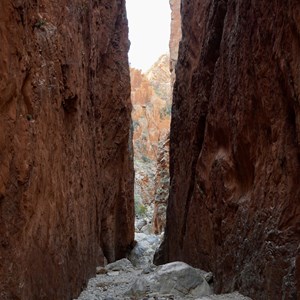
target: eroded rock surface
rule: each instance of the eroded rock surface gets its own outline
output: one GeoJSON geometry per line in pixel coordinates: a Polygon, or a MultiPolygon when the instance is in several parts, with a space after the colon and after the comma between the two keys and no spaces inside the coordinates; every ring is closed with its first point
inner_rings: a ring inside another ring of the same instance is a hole
{"type": "Polygon", "coordinates": [[[14,1],[2,0],[0,6],[0,171],[0,299],[69,299],[78,294],[82,286],[95,272],[95,266],[103,264],[105,255],[109,261],[124,257],[134,237],[133,180],[132,148],[129,133],[131,118],[129,71],[127,56],[128,46],[125,1],[118,0],[100,1],[43,1],[14,1]]]}
{"type": "Polygon", "coordinates": [[[128,256],[128,258],[132,263],[135,267],[144,268],[152,264],[153,260],[153,257],[156,250],[161,241],[159,237],[153,234],[137,233],[135,235],[135,241],[136,243],[134,247],[128,256]]]}
{"type": "Polygon", "coordinates": [[[219,295],[213,294],[212,285],[212,274],[192,267],[182,262],[174,262],[157,267],[153,265],[146,268],[137,268],[132,266],[128,260],[122,259],[103,268],[104,272],[98,275],[90,280],[87,288],[82,292],[77,300],[130,300],[134,299],[147,300],[180,300],[187,299],[210,300],[252,300],[246,297],[236,292],[229,294],[219,295]]]}
{"type": "Polygon", "coordinates": [[[173,295],[174,298],[189,298],[194,299],[203,296],[207,296],[213,293],[208,281],[212,278],[211,274],[192,267],[182,262],[173,262],[158,267],[151,273],[140,276],[133,284],[126,294],[126,295],[136,297],[142,297],[150,294],[157,295],[173,295]]]}
{"type": "Polygon", "coordinates": [[[171,31],[169,44],[170,56],[170,68],[172,80],[172,84],[174,83],[175,79],[175,70],[177,62],[178,57],[179,43],[181,39],[182,34],[181,31],[181,16],[180,12],[181,0],[169,0],[171,11],[171,31]]]}
{"type": "Polygon", "coordinates": [[[132,118],[134,130],[133,141],[135,152],[135,158],[140,159],[150,159],[155,160],[157,157],[158,142],[162,134],[169,131],[170,123],[171,91],[171,77],[169,69],[169,55],[162,55],[145,74],[139,70],[131,68],[130,72],[131,78],[131,98],[133,106],[132,118]]]}
{"type": "Polygon", "coordinates": [[[299,299],[300,283],[299,231],[300,225],[300,82],[299,78],[300,60],[300,5],[298,1],[284,1],[273,3],[269,1],[255,0],[226,1],[222,0],[182,1],[182,39],[176,71],[170,140],[170,166],[171,188],[168,208],[165,241],[157,257],[157,262],[183,260],[193,265],[214,272],[216,291],[230,292],[236,289],[256,299],[299,299]]]}
{"type": "Polygon", "coordinates": [[[133,105],[132,120],[133,118],[133,138],[134,150],[135,180],[135,199],[137,216],[142,217],[147,214],[152,219],[153,211],[153,204],[155,191],[156,187],[155,178],[158,171],[157,166],[157,159],[159,155],[158,143],[169,131],[170,125],[171,99],[171,76],[169,68],[169,55],[162,55],[145,74],[138,70],[133,68],[130,70],[131,78],[131,97],[133,105]]]}
{"type": "Polygon", "coordinates": [[[158,154],[156,171],[155,178],[154,208],[153,217],[153,232],[156,234],[160,234],[164,231],[166,223],[166,215],[167,203],[169,195],[169,133],[164,135],[161,139],[158,144],[158,154]]]}

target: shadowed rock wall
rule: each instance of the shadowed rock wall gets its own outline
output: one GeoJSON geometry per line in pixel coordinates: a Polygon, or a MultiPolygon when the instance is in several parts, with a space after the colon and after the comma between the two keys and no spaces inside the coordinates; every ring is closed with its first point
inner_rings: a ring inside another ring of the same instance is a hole
{"type": "Polygon", "coordinates": [[[170,166],[171,188],[168,206],[165,240],[156,257],[156,262],[182,260],[214,273],[216,291],[225,292],[237,289],[255,299],[296,299],[300,289],[300,259],[299,255],[300,217],[300,82],[300,5],[298,1],[226,0],[182,1],[182,41],[180,45],[173,99],[170,144],[170,166]]]}
{"type": "Polygon", "coordinates": [[[95,273],[95,266],[103,263],[105,255],[109,261],[123,257],[134,238],[133,177],[132,147],[129,132],[131,120],[130,85],[127,55],[129,44],[124,0],[88,1],[13,1],[3,0],[0,4],[0,178],[0,299],[70,299],[78,294],[85,281],[95,273]]]}
{"type": "Polygon", "coordinates": [[[153,218],[153,232],[156,234],[160,234],[164,231],[166,223],[166,216],[167,202],[169,194],[169,132],[168,134],[163,135],[158,144],[158,150],[157,165],[155,177],[154,207],[153,218]]]}

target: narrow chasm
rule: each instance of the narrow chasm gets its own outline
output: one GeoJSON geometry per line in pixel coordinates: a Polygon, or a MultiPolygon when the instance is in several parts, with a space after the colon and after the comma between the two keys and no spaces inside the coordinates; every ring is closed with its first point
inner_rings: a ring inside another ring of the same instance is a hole
{"type": "MultiPolygon", "coordinates": [[[[178,55],[178,48],[181,36],[180,0],[170,1],[171,15],[171,30],[168,54],[163,54],[146,71],[130,66],[132,114],[132,129],[135,177],[134,190],[135,222],[135,240],[132,248],[123,259],[97,267],[97,276],[90,280],[87,287],[81,294],[78,300],[101,299],[147,299],[151,300],[180,299],[243,300],[250,299],[233,290],[230,294],[214,295],[213,274],[208,270],[204,271],[179,260],[172,262],[165,262],[161,266],[153,263],[155,253],[164,239],[170,184],[169,167],[170,129],[173,87],[175,80],[175,71],[178,55]]],[[[202,137],[194,141],[195,144],[203,143],[203,132],[202,137]]],[[[198,129],[203,131],[204,124],[198,129]]],[[[217,15],[213,19],[216,23],[217,15]]]]}
{"type": "Polygon", "coordinates": [[[278,1],[260,0],[65,0],[58,1],[37,0],[0,1],[0,300],[258,300],[300,300],[300,63],[300,2],[295,0],[278,1]],[[130,22],[133,16],[141,23],[133,28],[130,22]]]}

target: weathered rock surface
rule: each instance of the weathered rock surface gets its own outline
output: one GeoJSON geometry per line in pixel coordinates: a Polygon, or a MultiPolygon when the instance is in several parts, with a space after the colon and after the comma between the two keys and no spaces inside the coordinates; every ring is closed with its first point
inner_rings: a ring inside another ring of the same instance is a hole
{"type": "Polygon", "coordinates": [[[88,286],[80,295],[78,300],[128,300],[137,299],[160,300],[176,300],[187,299],[210,300],[252,300],[236,292],[230,294],[218,295],[212,294],[211,283],[211,274],[192,267],[182,262],[176,262],[157,267],[153,266],[146,269],[149,271],[138,269],[133,267],[124,259],[112,264],[115,271],[107,270],[107,273],[99,275],[89,281],[88,286]],[[122,267],[126,265],[130,265],[128,269],[122,267]],[[201,294],[203,297],[196,297],[201,294]]]}
{"type": "Polygon", "coordinates": [[[132,270],[133,269],[133,265],[132,264],[128,259],[124,258],[123,259],[113,262],[105,266],[106,271],[123,271],[127,272],[132,270]]]}
{"type": "Polygon", "coordinates": [[[182,15],[183,29],[176,72],[170,140],[170,166],[171,188],[168,207],[166,233],[163,245],[156,257],[158,262],[182,260],[205,270],[211,270],[215,276],[215,286],[218,292],[228,292],[236,289],[256,299],[300,299],[300,259],[299,255],[300,219],[300,76],[300,5],[298,1],[284,1],[273,3],[263,0],[226,1],[222,0],[182,1],[182,15]]]}
{"type": "Polygon", "coordinates": [[[158,154],[156,171],[155,180],[154,207],[153,220],[152,225],[153,223],[153,231],[155,234],[159,234],[163,232],[166,224],[166,214],[167,204],[169,193],[169,133],[162,137],[158,144],[158,154]]]}
{"type": "Polygon", "coordinates": [[[153,65],[146,74],[141,73],[141,71],[133,68],[130,69],[131,82],[131,98],[133,106],[133,110],[132,115],[134,131],[133,137],[133,141],[135,153],[135,157],[139,159],[157,159],[157,149],[160,136],[164,133],[169,131],[170,123],[171,89],[171,78],[169,68],[169,55],[163,55],[153,65]]]}
{"type": "MultiPolygon", "coordinates": [[[[155,94],[160,97],[160,98],[166,102],[165,106],[169,107],[171,103],[171,92],[170,71],[169,66],[170,56],[166,54],[162,55],[158,58],[158,59],[151,67],[146,73],[145,75],[153,89],[155,94]]],[[[169,117],[170,119],[170,115],[164,115],[159,117],[162,119],[169,117]]]]}
{"type": "Polygon", "coordinates": [[[153,214],[153,205],[149,205],[154,201],[155,183],[155,175],[157,171],[158,144],[162,137],[169,131],[170,125],[171,93],[171,75],[169,69],[169,55],[162,55],[144,75],[140,70],[130,69],[131,81],[131,97],[133,105],[132,120],[133,118],[133,134],[135,173],[135,191],[136,213],[141,209],[148,208],[148,214],[153,214]]]}
{"type": "Polygon", "coordinates": [[[171,11],[171,31],[169,44],[170,56],[170,68],[172,80],[172,84],[174,83],[175,79],[175,69],[177,62],[178,57],[179,43],[181,39],[182,34],[181,31],[181,16],[180,12],[181,0],[169,0],[171,11]]]}
{"type": "Polygon", "coordinates": [[[211,288],[208,282],[211,278],[211,274],[198,269],[196,269],[182,262],[174,262],[157,267],[154,272],[140,276],[133,284],[129,290],[125,295],[141,298],[151,294],[157,296],[172,295],[177,298],[194,299],[203,296],[207,296],[213,293],[211,288]]]}
{"type": "Polygon", "coordinates": [[[0,299],[69,299],[78,294],[82,286],[95,272],[95,266],[103,264],[105,255],[109,261],[124,257],[134,237],[133,182],[132,150],[129,134],[131,119],[130,86],[129,82],[127,24],[124,2],[120,0],[98,1],[65,1],[55,2],[43,1],[15,1],[1,0],[0,7],[0,169],[0,299]]]}
{"type": "Polygon", "coordinates": [[[128,258],[134,266],[140,268],[144,268],[151,264],[152,263],[154,254],[157,248],[160,243],[161,242],[159,237],[155,235],[151,234],[140,233],[136,233],[135,236],[136,244],[128,256],[128,258]]]}

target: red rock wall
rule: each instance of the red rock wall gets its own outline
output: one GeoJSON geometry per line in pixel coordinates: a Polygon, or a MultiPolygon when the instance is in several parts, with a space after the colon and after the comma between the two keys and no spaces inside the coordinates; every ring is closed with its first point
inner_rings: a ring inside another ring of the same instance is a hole
{"type": "Polygon", "coordinates": [[[238,290],[254,299],[296,299],[300,297],[300,259],[299,255],[300,227],[300,64],[300,1],[228,0],[182,1],[183,35],[176,72],[170,138],[170,165],[171,187],[167,216],[167,225],[164,243],[156,257],[156,262],[182,260],[214,273],[216,291],[221,292],[238,290]]]}
{"type": "Polygon", "coordinates": [[[133,106],[132,116],[133,124],[133,138],[134,156],[135,178],[135,195],[136,215],[140,217],[144,217],[143,210],[147,208],[147,215],[151,215],[156,188],[155,175],[159,170],[157,168],[157,161],[159,154],[159,143],[161,139],[170,128],[171,89],[171,76],[169,68],[170,57],[166,53],[159,58],[144,75],[141,70],[130,68],[131,84],[131,99],[133,106]]]}
{"type": "Polygon", "coordinates": [[[172,74],[172,81],[174,84],[175,78],[175,69],[178,57],[179,41],[180,43],[181,37],[181,18],[180,11],[181,1],[179,0],[169,0],[171,11],[171,31],[169,44],[170,56],[170,70],[172,74]]]}
{"type": "Polygon", "coordinates": [[[133,105],[145,105],[149,103],[154,93],[153,89],[149,81],[145,75],[140,70],[132,68],[130,68],[131,86],[131,100],[133,105]]]}
{"type": "Polygon", "coordinates": [[[166,216],[167,202],[169,194],[169,140],[170,142],[169,136],[169,132],[168,134],[163,135],[160,140],[158,144],[158,149],[157,166],[155,176],[154,199],[154,203],[153,222],[152,220],[153,228],[153,232],[156,234],[160,234],[164,231],[166,223],[166,216]]]}
{"type": "Polygon", "coordinates": [[[135,150],[135,158],[139,158],[143,156],[156,161],[157,155],[158,142],[160,138],[164,133],[169,131],[170,125],[171,90],[171,75],[169,69],[169,56],[165,54],[160,57],[144,75],[140,70],[132,68],[130,69],[131,81],[131,99],[133,106],[133,110],[132,115],[134,131],[133,132],[133,142],[135,150]]]}
{"type": "Polygon", "coordinates": [[[105,255],[109,261],[123,257],[134,237],[133,180],[132,148],[129,133],[131,118],[130,87],[127,54],[129,44],[124,0],[90,1],[15,1],[1,0],[0,8],[0,175],[0,299],[70,299],[79,293],[86,280],[94,274],[96,265],[103,263],[105,255]]]}

